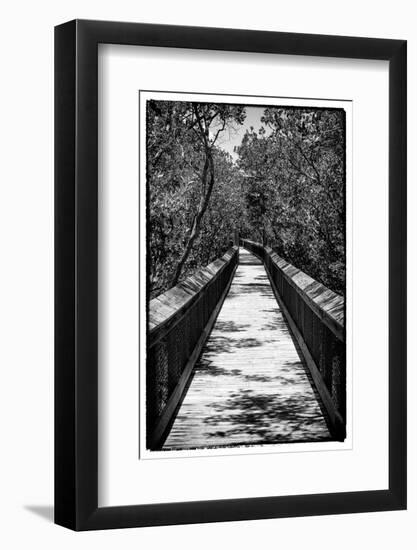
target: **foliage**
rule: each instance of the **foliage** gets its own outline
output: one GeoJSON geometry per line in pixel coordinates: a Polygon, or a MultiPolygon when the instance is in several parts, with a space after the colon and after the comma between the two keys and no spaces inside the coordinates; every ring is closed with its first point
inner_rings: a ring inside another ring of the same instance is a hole
{"type": "Polygon", "coordinates": [[[238,184],[238,173],[229,155],[215,145],[219,135],[231,126],[242,124],[246,115],[242,106],[184,102],[150,101],[147,107],[147,167],[148,203],[148,236],[150,261],[150,293],[154,296],[176,284],[180,279],[224,253],[229,245],[238,218],[235,206],[237,202],[236,191],[238,184]]]}
{"type": "Polygon", "coordinates": [[[345,186],[344,182],[345,156],[344,111],[324,109],[280,108],[267,108],[261,120],[269,131],[269,136],[263,128],[258,132],[251,130],[246,133],[238,150],[239,156],[238,165],[247,176],[245,189],[247,206],[250,212],[250,229],[246,234],[248,238],[267,242],[285,259],[338,293],[344,294],[345,282],[345,186]]]}
{"type": "Polygon", "coordinates": [[[225,252],[236,229],[245,237],[270,243],[281,256],[342,295],[345,277],[344,114],[343,110],[269,107],[265,109],[260,130],[247,130],[237,151],[237,162],[220,147],[218,139],[226,130],[244,125],[246,110],[243,106],[233,105],[185,102],[149,101],[147,105],[147,177],[148,199],[148,262],[151,298],[158,295],[200,267],[206,265],[225,252]]]}

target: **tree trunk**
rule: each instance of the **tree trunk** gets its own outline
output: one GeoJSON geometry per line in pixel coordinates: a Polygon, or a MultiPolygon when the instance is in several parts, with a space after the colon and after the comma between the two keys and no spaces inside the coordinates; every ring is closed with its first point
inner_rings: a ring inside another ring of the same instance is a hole
{"type": "Polygon", "coordinates": [[[199,235],[201,227],[202,220],[208,206],[214,183],[214,167],[211,149],[207,146],[206,151],[206,158],[202,176],[202,193],[196,215],[195,215],[186,246],[177,266],[171,281],[170,288],[177,284],[184,266],[189,256],[195,241],[199,235]]]}

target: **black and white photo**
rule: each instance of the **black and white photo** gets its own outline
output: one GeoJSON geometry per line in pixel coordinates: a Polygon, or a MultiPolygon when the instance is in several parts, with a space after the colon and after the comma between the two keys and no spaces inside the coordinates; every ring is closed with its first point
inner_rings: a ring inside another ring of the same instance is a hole
{"type": "Polygon", "coordinates": [[[142,92],[141,122],[145,130],[146,170],[146,273],[147,341],[145,385],[146,451],[189,451],[242,448],[248,450],[292,443],[344,442],[346,438],[346,333],[345,329],[346,273],[346,105],[273,99],[257,104],[255,98],[197,97],[142,92]]]}

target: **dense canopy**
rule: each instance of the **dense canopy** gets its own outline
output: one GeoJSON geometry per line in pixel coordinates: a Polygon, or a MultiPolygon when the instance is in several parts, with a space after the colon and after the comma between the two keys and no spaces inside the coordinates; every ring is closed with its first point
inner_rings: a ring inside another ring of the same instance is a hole
{"type": "Polygon", "coordinates": [[[148,272],[150,297],[154,297],[173,286],[200,267],[208,264],[227,250],[236,230],[241,236],[272,246],[281,256],[339,294],[344,294],[345,284],[345,112],[339,109],[288,107],[264,107],[257,130],[245,122],[251,106],[204,103],[164,101],[147,101],[147,114],[148,272]],[[241,142],[232,155],[224,149],[224,141],[230,133],[242,135],[241,142]]]}

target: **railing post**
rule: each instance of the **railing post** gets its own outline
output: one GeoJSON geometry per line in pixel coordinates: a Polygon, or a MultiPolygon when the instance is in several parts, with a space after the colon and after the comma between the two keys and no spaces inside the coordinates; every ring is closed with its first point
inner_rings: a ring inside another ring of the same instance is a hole
{"type": "Polygon", "coordinates": [[[239,246],[239,231],[240,230],[236,229],[234,231],[234,244],[235,246],[239,246]]]}

